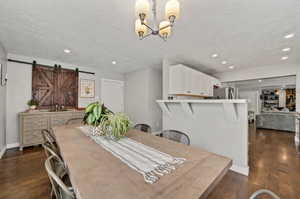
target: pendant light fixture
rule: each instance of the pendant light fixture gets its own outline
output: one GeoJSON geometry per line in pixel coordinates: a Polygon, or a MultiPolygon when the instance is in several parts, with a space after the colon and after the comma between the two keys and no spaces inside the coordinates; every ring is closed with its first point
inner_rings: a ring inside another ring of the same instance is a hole
{"type": "Polygon", "coordinates": [[[141,40],[151,35],[155,35],[161,37],[165,42],[167,39],[171,34],[174,23],[179,17],[180,11],[180,5],[178,1],[179,0],[170,0],[166,3],[165,8],[165,20],[164,20],[159,23],[158,23],[157,19],[157,15],[156,0],[152,0],[152,9],[153,21],[154,27],[150,27],[147,23],[147,19],[151,18],[150,17],[150,5],[149,0],[137,0],[136,2],[135,9],[137,18],[138,18],[135,23],[135,31],[138,36],[141,40]]]}

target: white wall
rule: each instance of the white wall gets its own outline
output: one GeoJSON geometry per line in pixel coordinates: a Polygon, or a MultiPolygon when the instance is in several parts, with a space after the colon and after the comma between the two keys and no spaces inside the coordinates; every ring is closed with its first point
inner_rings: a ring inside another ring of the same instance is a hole
{"type": "MultiPolygon", "coordinates": [[[[6,109],[6,86],[3,86],[3,88],[0,84],[0,159],[1,157],[1,156],[4,152],[6,145],[6,140],[5,136],[6,128],[6,115],[5,117],[6,109]]],[[[7,64],[6,59],[7,61],[7,55],[5,50],[2,44],[0,42],[0,62],[2,65],[4,73],[6,72],[6,68],[7,64]]]]}
{"type": "Polygon", "coordinates": [[[259,91],[257,90],[239,90],[239,99],[247,99],[248,105],[248,110],[250,111],[254,111],[256,114],[260,112],[259,109],[259,91]]]}
{"type": "MultiPolygon", "coordinates": [[[[11,62],[8,62],[8,74],[9,78],[7,86],[7,100],[6,107],[8,107],[6,115],[7,118],[6,123],[7,128],[6,133],[6,140],[8,147],[12,147],[17,146],[19,142],[18,119],[18,113],[24,111],[28,108],[27,105],[27,101],[31,99],[32,95],[31,91],[32,87],[32,68],[30,65],[11,62]]],[[[80,67],[65,63],[62,63],[51,60],[47,60],[43,59],[26,57],[17,55],[9,54],[8,57],[12,59],[16,59],[31,62],[35,59],[39,63],[46,65],[50,65],[59,64],[63,66],[61,67],[74,69],[77,67],[81,70],[92,72],[95,72],[95,75],[92,75],[80,73],[79,78],[90,78],[96,81],[95,95],[95,99],[87,99],[79,98],[79,107],[84,107],[91,102],[95,101],[100,99],[101,87],[101,78],[113,79],[120,80],[124,80],[124,75],[117,73],[112,73],[104,71],[100,71],[95,68],[84,67],[80,67]]]]}
{"type": "Polygon", "coordinates": [[[159,107],[156,102],[157,99],[161,99],[162,95],[162,77],[161,70],[152,68],[148,68],[128,73],[126,74],[125,87],[125,112],[129,115],[130,119],[135,123],[133,124],[141,123],[145,123],[151,126],[153,131],[160,130],[161,128],[161,122],[162,118],[161,111],[159,107]]]}

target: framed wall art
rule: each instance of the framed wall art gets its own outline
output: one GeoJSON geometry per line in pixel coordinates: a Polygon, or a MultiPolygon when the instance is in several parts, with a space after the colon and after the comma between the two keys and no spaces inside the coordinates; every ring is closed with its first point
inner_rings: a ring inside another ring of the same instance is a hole
{"type": "Polygon", "coordinates": [[[83,98],[94,98],[95,96],[95,80],[84,79],[80,79],[80,97],[83,98]]]}

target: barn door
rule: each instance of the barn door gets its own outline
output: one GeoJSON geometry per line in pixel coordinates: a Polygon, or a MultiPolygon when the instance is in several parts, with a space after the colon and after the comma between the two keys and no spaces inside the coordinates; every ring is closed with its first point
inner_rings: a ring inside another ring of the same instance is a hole
{"type": "Polygon", "coordinates": [[[53,67],[49,67],[41,66],[33,64],[32,71],[32,98],[38,100],[39,102],[39,107],[44,108],[50,108],[55,102],[54,103],[55,83],[55,76],[54,69],[53,67]]]}
{"type": "Polygon", "coordinates": [[[68,108],[72,108],[77,107],[78,99],[78,71],[71,70],[67,69],[63,69],[60,67],[58,67],[57,72],[56,97],[55,95],[57,104],[62,105],[68,108]]]}
{"type": "Polygon", "coordinates": [[[67,69],[63,69],[59,66],[51,67],[37,65],[33,64],[32,71],[32,95],[33,99],[39,100],[39,108],[45,109],[50,108],[56,105],[64,106],[67,108],[73,108],[77,107],[78,99],[78,71],[67,69]]]}

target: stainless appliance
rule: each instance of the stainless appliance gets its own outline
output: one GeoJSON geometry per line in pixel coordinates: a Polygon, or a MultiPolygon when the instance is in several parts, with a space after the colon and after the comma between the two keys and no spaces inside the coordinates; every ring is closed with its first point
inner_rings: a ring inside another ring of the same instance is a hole
{"type": "Polygon", "coordinates": [[[213,90],[214,95],[214,99],[237,99],[238,97],[238,90],[237,88],[229,87],[223,87],[221,88],[214,88],[214,92],[213,90]]]}

